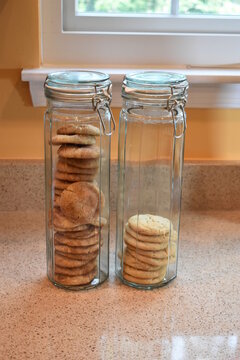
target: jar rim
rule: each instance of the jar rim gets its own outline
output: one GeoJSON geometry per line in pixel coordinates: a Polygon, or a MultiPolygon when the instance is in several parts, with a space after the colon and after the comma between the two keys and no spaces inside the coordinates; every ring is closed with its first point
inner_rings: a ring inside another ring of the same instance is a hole
{"type": "Polygon", "coordinates": [[[87,101],[92,100],[94,96],[102,96],[111,97],[111,82],[108,74],[95,71],[79,70],[73,70],[69,71],[61,71],[48,74],[44,84],[45,94],[47,98],[55,100],[71,102],[80,101],[87,101]]]}
{"type": "Polygon", "coordinates": [[[188,82],[186,76],[180,73],[165,72],[159,71],[145,71],[143,72],[137,72],[126,75],[124,78],[122,86],[122,97],[126,99],[140,102],[145,103],[153,104],[161,106],[165,108],[171,108],[176,105],[181,103],[183,105],[186,103],[188,86],[188,82]]]}

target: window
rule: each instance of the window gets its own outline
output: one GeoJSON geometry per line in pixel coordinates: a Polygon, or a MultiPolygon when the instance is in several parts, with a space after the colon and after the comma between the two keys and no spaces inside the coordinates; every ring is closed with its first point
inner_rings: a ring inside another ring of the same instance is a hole
{"type": "Polygon", "coordinates": [[[41,69],[23,70],[22,79],[29,82],[34,105],[44,105],[43,82],[48,72],[63,68],[91,68],[108,72],[111,76],[113,84],[113,106],[121,106],[120,90],[123,73],[139,69],[164,69],[186,73],[190,82],[190,94],[187,106],[198,107],[240,107],[240,0],[99,0],[40,0],[42,27],[41,37],[42,43],[42,65],[41,69]]]}
{"type": "MultiPolygon", "coordinates": [[[[97,67],[141,67],[145,66],[158,67],[168,66],[172,67],[183,66],[213,66],[234,64],[239,63],[240,55],[240,16],[218,16],[181,15],[183,11],[187,14],[199,12],[206,8],[197,6],[190,8],[187,3],[200,4],[204,1],[196,0],[191,2],[184,0],[164,1],[168,6],[169,15],[152,14],[104,14],[100,15],[86,13],[79,16],[80,4],[87,4],[87,1],[63,0],[61,5],[61,0],[42,0],[43,28],[42,38],[43,46],[43,64],[67,64],[97,67]]],[[[239,11],[239,1],[221,0],[210,0],[209,4],[225,3],[232,4],[231,11],[239,11]]],[[[101,3],[122,3],[127,0],[119,1],[101,0],[101,3]]],[[[147,4],[152,1],[134,0],[147,4]]],[[[212,4],[207,13],[211,13],[214,9],[212,4]]],[[[219,12],[226,7],[215,7],[219,12]]],[[[168,11],[165,4],[161,11],[168,11]]],[[[160,5],[163,1],[157,0],[160,5]]]]}

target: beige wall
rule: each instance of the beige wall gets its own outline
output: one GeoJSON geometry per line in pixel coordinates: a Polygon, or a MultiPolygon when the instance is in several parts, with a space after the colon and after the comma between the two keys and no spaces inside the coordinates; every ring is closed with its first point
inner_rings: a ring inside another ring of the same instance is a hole
{"type": "MultiPolygon", "coordinates": [[[[32,108],[28,84],[21,82],[21,68],[39,67],[39,39],[38,0],[0,0],[0,132],[1,136],[0,147],[0,159],[14,158],[23,159],[34,159],[43,158],[43,120],[44,108],[32,108]]],[[[185,159],[230,160],[240,160],[240,143],[239,139],[240,127],[240,110],[188,109],[187,114],[188,130],[187,128],[185,159]]],[[[117,158],[117,133],[112,138],[112,157],[117,158]]],[[[118,123],[119,109],[114,109],[114,114],[118,123]]]]}

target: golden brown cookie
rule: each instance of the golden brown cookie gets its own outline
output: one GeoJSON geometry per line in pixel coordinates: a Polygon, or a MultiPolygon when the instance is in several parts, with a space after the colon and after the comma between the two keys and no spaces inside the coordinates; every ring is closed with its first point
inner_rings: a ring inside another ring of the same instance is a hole
{"type": "Polygon", "coordinates": [[[78,259],[69,258],[66,256],[63,255],[65,254],[55,253],[54,262],[55,260],[55,265],[65,267],[71,268],[80,267],[85,265],[90,261],[93,259],[84,259],[86,260],[78,259]]]}
{"type": "Polygon", "coordinates": [[[87,274],[75,276],[64,275],[60,274],[55,274],[55,276],[54,278],[57,283],[64,285],[72,286],[85,285],[89,284],[94,278],[95,277],[97,273],[97,269],[96,268],[87,274]]]}
{"type": "Polygon", "coordinates": [[[73,165],[68,164],[68,162],[63,160],[59,160],[57,163],[56,167],[58,171],[66,173],[77,174],[86,174],[93,175],[97,174],[98,170],[98,167],[88,168],[80,168],[76,166],[71,166],[73,165]]]}
{"type": "Polygon", "coordinates": [[[71,219],[79,224],[90,224],[91,219],[93,218],[98,208],[99,200],[99,189],[95,184],[86,182],[76,182],[71,185],[61,194],[60,203],[60,207],[62,212],[67,218],[71,219]]]}
{"type": "Polygon", "coordinates": [[[94,145],[81,147],[72,145],[61,145],[58,150],[58,155],[61,157],[65,158],[69,158],[84,159],[99,158],[100,154],[100,150],[98,146],[94,145]]]}
{"type": "Polygon", "coordinates": [[[124,264],[128,265],[136,269],[149,271],[158,270],[160,269],[163,264],[162,264],[155,266],[145,263],[141,261],[135,257],[131,255],[127,249],[125,249],[123,256],[123,260],[124,264]]]}
{"type": "Polygon", "coordinates": [[[79,134],[71,135],[64,135],[58,134],[60,135],[55,135],[52,139],[52,144],[55,145],[69,144],[84,145],[92,145],[96,143],[96,140],[94,136],[84,135],[77,135],[79,134]]]}
{"type": "Polygon", "coordinates": [[[94,180],[95,175],[93,174],[84,174],[68,173],[57,171],[55,173],[55,177],[56,179],[71,182],[88,181],[90,182],[94,180]]]}
{"type": "Polygon", "coordinates": [[[149,251],[158,251],[167,248],[168,244],[168,242],[155,243],[145,242],[138,240],[126,232],[124,235],[124,240],[127,245],[132,247],[133,248],[149,251]]]}
{"type": "Polygon", "coordinates": [[[137,233],[150,236],[163,235],[168,234],[170,231],[170,224],[172,227],[170,220],[166,218],[164,218],[160,216],[148,214],[141,214],[139,215],[135,215],[131,217],[128,221],[128,225],[137,233]]]}
{"type": "Polygon", "coordinates": [[[133,237],[140,241],[154,243],[159,243],[163,242],[165,243],[169,241],[169,233],[162,235],[155,236],[153,235],[143,235],[134,231],[127,223],[125,227],[125,231],[133,237]]]}
{"type": "Polygon", "coordinates": [[[56,251],[64,253],[77,254],[83,255],[84,253],[85,255],[88,254],[94,253],[99,249],[99,245],[97,244],[89,246],[83,247],[72,247],[55,243],[55,249],[56,251]]]}
{"type": "Polygon", "coordinates": [[[123,271],[128,274],[134,277],[138,278],[147,279],[151,279],[158,278],[165,275],[166,271],[166,266],[161,267],[157,270],[149,271],[151,270],[140,270],[132,267],[126,264],[124,264],[123,271]]]}
{"type": "MultiPolygon", "coordinates": [[[[154,266],[160,266],[167,265],[168,263],[168,255],[167,251],[163,251],[160,253],[158,258],[155,257],[155,258],[147,256],[145,256],[146,254],[146,252],[141,252],[133,250],[132,249],[128,247],[127,250],[130,255],[140,261],[147,264],[154,266]]],[[[176,260],[176,249],[172,249],[174,250],[170,251],[169,258],[169,263],[174,263],[176,260]]]]}
{"type": "Polygon", "coordinates": [[[99,159],[79,159],[63,158],[59,157],[59,160],[62,161],[66,162],[69,166],[73,166],[82,169],[86,169],[99,168],[99,159]]]}
{"type": "Polygon", "coordinates": [[[88,229],[85,230],[72,232],[72,231],[61,232],[62,235],[68,238],[75,238],[73,239],[82,238],[88,238],[94,236],[98,236],[99,232],[99,229],[91,225],[88,225],[88,229]]]}
{"type": "Polygon", "coordinates": [[[72,276],[81,275],[87,274],[92,271],[96,268],[96,260],[93,260],[80,267],[77,267],[71,268],[55,265],[55,273],[59,274],[72,276]]]}
{"type": "Polygon", "coordinates": [[[55,190],[63,190],[67,188],[67,187],[73,183],[73,181],[65,181],[57,179],[55,179],[54,182],[54,186],[55,190]]]}
{"type": "Polygon", "coordinates": [[[61,127],[57,130],[57,134],[72,135],[76,134],[85,135],[99,136],[100,135],[100,131],[99,128],[89,124],[82,124],[74,125],[70,124],[72,125],[68,125],[61,127]]]}
{"type": "Polygon", "coordinates": [[[158,277],[157,278],[149,279],[138,278],[130,275],[124,272],[123,275],[124,279],[128,281],[136,284],[145,285],[152,285],[160,283],[164,278],[165,274],[165,273],[158,277]]]}
{"type": "Polygon", "coordinates": [[[58,231],[62,232],[63,231],[77,231],[89,229],[87,224],[80,224],[77,220],[77,222],[72,221],[72,220],[65,217],[59,208],[54,207],[53,212],[53,222],[55,230],[58,231]]]}
{"type": "MultiPolygon", "coordinates": [[[[83,261],[87,261],[87,262],[91,260],[96,259],[98,255],[98,251],[92,253],[86,254],[76,254],[66,253],[58,251],[55,251],[55,254],[61,255],[67,259],[74,260],[83,261]]],[[[70,267],[69,265],[68,267],[70,267]]]]}
{"type": "Polygon", "coordinates": [[[68,238],[60,233],[55,233],[54,239],[56,243],[73,247],[79,246],[82,247],[88,246],[95,245],[99,243],[99,237],[95,235],[91,237],[87,238],[84,239],[84,238],[79,239],[75,238],[68,238]]]}

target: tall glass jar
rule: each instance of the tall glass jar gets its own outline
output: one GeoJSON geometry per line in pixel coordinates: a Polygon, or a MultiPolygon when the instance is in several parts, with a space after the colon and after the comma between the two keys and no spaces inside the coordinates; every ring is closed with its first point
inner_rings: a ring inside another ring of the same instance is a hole
{"type": "Polygon", "coordinates": [[[50,281],[57,286],[73,290],[91,288],[101,283],[108,278],[109,270],[109,236],[110,152],[111,133],[116,128],[110,107],[111,97],[111,83],[108,75],[98,72],[78,71],[53,73],[48,76],[45,82],[45,95],[47,99],[47,110],[45,114],[45,175],[46,197],[46,231],[47,253],[47,274],[50,281]]]}
{"type": "Polygon", "coordinates": [[[184,138],[186,126],[186,119],[184,109],[187,96],[188,83],[184,75],[177,74],[149,71],[127,75],[124,79],[122,87],[123,104],[119,124],[118,182],[117,213],[116,260],[116,274],[125,284],[139,288],[150,289],[164,285],[176,277],[177,271],[178,248],[183,160],[184,156],[184,138]]]}

